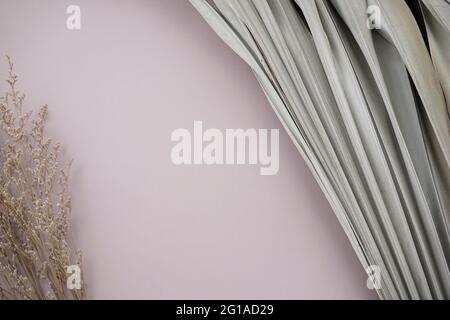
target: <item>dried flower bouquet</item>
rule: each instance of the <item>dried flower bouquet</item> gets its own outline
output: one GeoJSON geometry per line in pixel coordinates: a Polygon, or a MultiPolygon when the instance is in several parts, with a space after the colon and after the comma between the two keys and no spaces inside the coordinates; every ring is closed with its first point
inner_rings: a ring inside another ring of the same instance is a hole
{"type": "Polygon", "coordinates": [[[81,272],[81,251],[74,252],[68,244],[69,218],[71,210],[71,201],[68,192],[68,171],[70,164],[63,170],[59,163],[59,144],[55,144],[44,136],[44,127],[47,114],[47,106],[42,107],[34,117],[31,111],[23,111],[25,96],[17,90],[18,76],[14,73],[12,60],[8,57],[9,75],[7,80],[9,91],[0,99],[0,299],[85,299],[85,287],[81,281],[76,289],[68,289],[69,266],[75,266],[81,272]]]}

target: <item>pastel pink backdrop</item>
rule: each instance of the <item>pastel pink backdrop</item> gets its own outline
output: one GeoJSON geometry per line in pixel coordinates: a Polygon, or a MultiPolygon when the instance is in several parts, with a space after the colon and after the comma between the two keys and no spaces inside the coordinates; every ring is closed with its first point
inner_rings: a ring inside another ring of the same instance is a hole
{"type": "MultiPolygon", "coordinates": [[[[16,63],[22,89],[28,94],[28,106],[35,107],[48,102],[50,110],[48,135],[63,142],[66,158],[75,158],[72,180],[74,239],[84,253],[89,298],[190,299],[299,299],[303,298],[354,299],[376,298],[366,287],[366,277],[332,211],[298,153],[281,127],[248,67],[216,36],[186,0],[159,1],[155,0],[0,0],[0,54],[10,54],[16,63]],[[174,166],[170,160],[170,133],[177,128],[192,128],[193,120],[202,120],[205,127],[228,128],[280,128],[280,170],[277,176],[260,176],[256,166],[174,166]],[[82,12],[82,31],[66,30],[66,7],[71,4],[80,5],[82,12]]],[[[5,79],[6,63],[3,59],[0,64],[1,77],[5,79]]]]}

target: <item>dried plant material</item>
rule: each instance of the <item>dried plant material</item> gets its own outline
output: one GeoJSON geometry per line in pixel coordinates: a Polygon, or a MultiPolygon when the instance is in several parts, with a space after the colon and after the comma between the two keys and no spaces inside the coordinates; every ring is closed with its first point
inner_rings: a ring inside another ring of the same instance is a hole
{"type": "Polygon", "coordinates": [[[44,136],[44,127],[47,114],[47,106],[42,107],[35,116],[23,110],[25,96],[17,90],[17,76],[14,72],[11,60],[8,56],[9,76],[7,80],[9,91],[0,99],[0,299],[84,299],[85,289],[82,281],[81,287],[70,290],[67,286],[69,274],[67,272],[69,266],[74,265],[81,270],[81,252],[74,253],[68,244],[69,218],[71,210],[71,201],[68,192],[68,172],[70,164],[63,170],[59,163],[59,144],[55,144],[44,136]]]}
{"type": "Polygon", "coordinates": [[[248,0],[189,0],[222,39],[252,68],[268,100],[321,187],[368,275],[368,289],[375,289],[382,299],[450,299],[450,68],[450,2],[445,0],[248,0]]]}

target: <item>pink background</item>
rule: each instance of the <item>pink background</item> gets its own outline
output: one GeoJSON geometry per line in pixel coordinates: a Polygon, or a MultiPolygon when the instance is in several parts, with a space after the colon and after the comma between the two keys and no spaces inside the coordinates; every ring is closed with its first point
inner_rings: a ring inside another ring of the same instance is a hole
{"type": "MultiPolygon", "coordinates": [[[[250,70],[210,29],[188,2],[183,0],[0,0],[0,54],[10,54],[16,63],[20,86],[27,94],[29,108],[49,103],[50,115],[47,134],[63,143],[66,158],[75,158],[72,183],[74,240],[84,252],[86,279],[90,298],[209,299],[227,299],[374,298],[375,294],[366,288],[366,276],[327,202],[266,101],[250,70]],[[205,128],[280,128],[280,170],[277,176],[260,176],[257,166],[174,166],[170,159],[170,133],[177,128],[192,128],[193,120],[202,120],[205,128]],[[82,12],[82,31],[66,30],[66,7],[71,4],[80,5],[82,12]]],[[[6,78],[6,61],[0,63],[1,78],[6,78]]]]}

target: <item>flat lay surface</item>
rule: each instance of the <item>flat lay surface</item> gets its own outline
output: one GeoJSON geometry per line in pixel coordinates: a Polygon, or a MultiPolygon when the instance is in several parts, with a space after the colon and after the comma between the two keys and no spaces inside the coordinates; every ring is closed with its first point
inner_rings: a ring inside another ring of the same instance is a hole
{"type": "MultiPolygon", "coordinates": [[[[187,1],[158,1],[78,0],[82,15],[82,30],[71,31],[66,28],[66,8],[73,2],[64,0],[0,0],[0,23],[1,55],[10,54],[16,65],[20,88],[27,93],[27,107],[35,108],[43,104],[49,104],[48,136],[63,142],[63,156],[67,159],[74,158],[71,189],[73,199],[72,226],[74,243],[83,250],[88,298],[203,299],[295,299],[306,298],[357,299],[376,298],[375,292],[367,289],[365,274],[334,214],[312,176],[269,105],[252,72],[214,33],[187,1]],[[272,176],[260,176],[258,166],[175,166],[170,159],[172,131],[178,128],[192,129],[195,120],[202,120],[204,128],[251,128],[280,129],[279,173],[272,176]]],[[[2,80],[7,70],[6,59],[0,65],[2,80]]]]}

